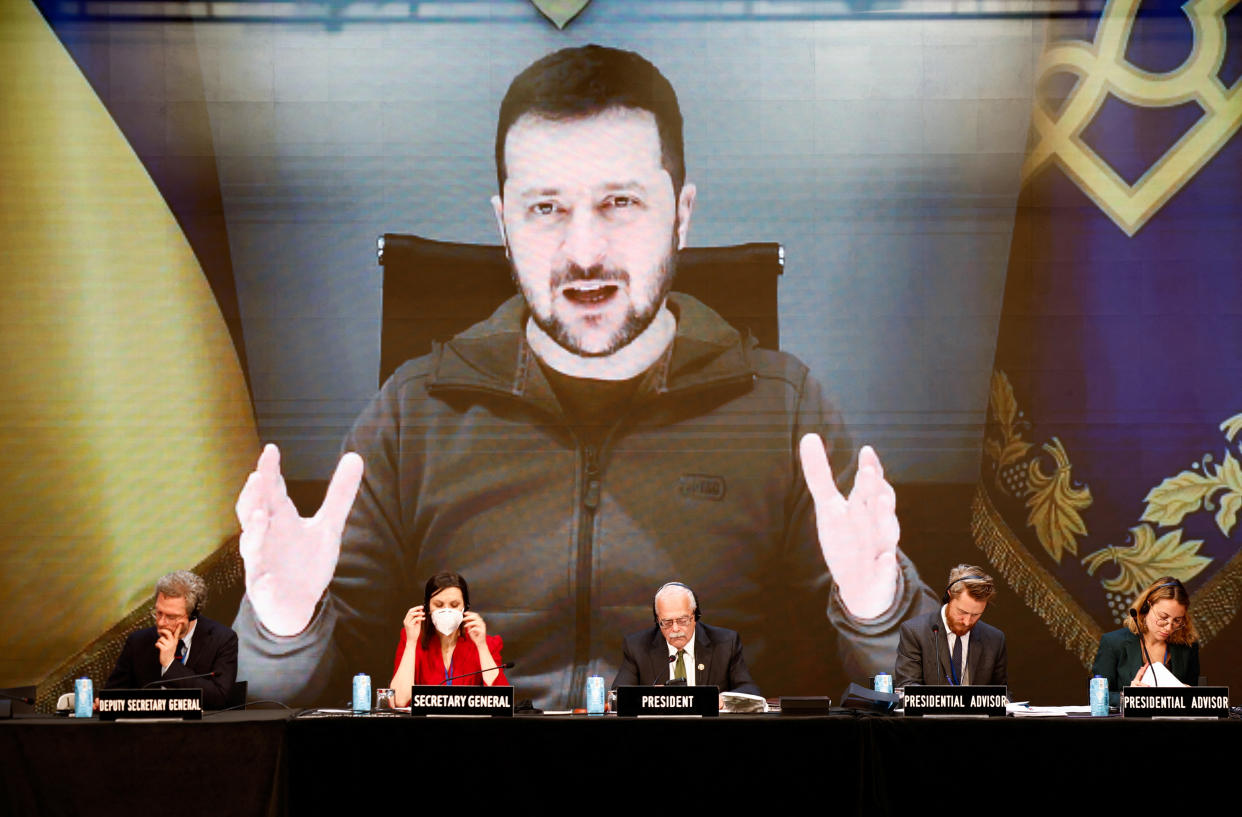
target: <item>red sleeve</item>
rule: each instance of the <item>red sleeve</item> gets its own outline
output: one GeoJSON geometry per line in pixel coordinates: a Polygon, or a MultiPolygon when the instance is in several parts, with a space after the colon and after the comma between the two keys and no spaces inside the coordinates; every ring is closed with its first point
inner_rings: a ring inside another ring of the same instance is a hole
{"type": "Polygon", "coordinates": [[[400,632],[399,642],[395,654],[393,675],[395,676],[400,664],[406,645],[406,633],[404,627],[403,627],[400,632]]]}
{"type": "MultiPolygon", "coordinates": [[[[487,635],[486,641],[490,654],[499,668],[503,663],[502,655],[503,641],[500,636],[487,635]]],[[[503,668],[498,670],[498,676],[493,686],[511,686],[510,682],[507,678],[503,668]]]]}

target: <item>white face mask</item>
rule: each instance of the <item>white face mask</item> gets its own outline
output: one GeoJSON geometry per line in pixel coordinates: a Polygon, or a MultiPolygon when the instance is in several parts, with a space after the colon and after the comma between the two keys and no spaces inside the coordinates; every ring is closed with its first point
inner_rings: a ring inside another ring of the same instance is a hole
{"type": "Polygon", "coordinates": [[[443,635],[447,636],[457,631],[460,626],[463,619],[463,611],[459,608],[442,608],[433,612],[431,617],[433,624],[437,631],[443,635]]]}

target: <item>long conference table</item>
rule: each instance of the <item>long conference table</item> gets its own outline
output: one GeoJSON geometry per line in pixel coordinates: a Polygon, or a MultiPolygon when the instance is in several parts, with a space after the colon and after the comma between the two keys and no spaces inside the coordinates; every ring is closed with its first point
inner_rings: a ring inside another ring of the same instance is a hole
{"type": "Polygon", "coordinates": [[[1200,792],[1223,792],[1236,774],[1242,731],[1239,721],[1142,721],[1117,717],[950,719],[845,714],[816,717],[732,715],[697,720],[535,715],[495,719],[393,716],[323,716],[254,709],[210,715],[199,722],[117,723],[22,715],[0,723],[1,808],[14,815],[391,815],[398,812],[436,814],[539,813],[713,814],[772,810],[862,814],[1027,812],[1029,807],[1145,813],[1144,802],[1163,813],[1170,801],[1183,811],[1200,792]]]}

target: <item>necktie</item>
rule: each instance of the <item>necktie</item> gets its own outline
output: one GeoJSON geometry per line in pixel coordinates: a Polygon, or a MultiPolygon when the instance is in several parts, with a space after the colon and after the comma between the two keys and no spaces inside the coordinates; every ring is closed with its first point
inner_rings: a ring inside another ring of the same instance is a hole
{"type": "Polygon", "coordinates": [[[959,635],[955,640],[955,642],[952,653],[951,666],[952,679],[954,684],[961,684],[962,649],[963,651],[963,638],[959,635]]]}
{"type": "Polygon", "coordinates": [[[677,652],[677,657],[674,669],[674,680],[686,680],[685,657],[685,651],[680,648],[677,652]]]}
{"type": "Polygon", "coordinates": [[[174,658],[184,664],[186,648],[184,640],[179,640],[174,658]]]}

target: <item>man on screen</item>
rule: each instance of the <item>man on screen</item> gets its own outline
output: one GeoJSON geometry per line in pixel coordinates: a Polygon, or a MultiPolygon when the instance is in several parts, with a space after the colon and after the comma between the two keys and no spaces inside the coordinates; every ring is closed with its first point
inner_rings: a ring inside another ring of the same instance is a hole
{"type": "Polygon", "coordinates": [[[203,708],[218,709],[226,707],[236,679],[238,660],[238,636],[229,627],[201,616],[199,612],[206,599],[206,584],[193,572],[181,570],[162,576],[156,583],[156,600],[153,615],[155,626],[143,629],[129,635],[114,668],[104,685],[105,689],[140,689],[149,685],[172,688],[201,688],[203,708]]]}
{"type": "Polygon", "coordinates": [[[560,50],[532,64],[513,81],[501,105],[495,145],[499,191],[491,203],[519,292],[487,320],[398,369],[355,423],[319,514],[303,521],[285,495],[276,448],[267,446],[237,503],[248,592],[238,617],[244,666],[256,694],[300,702],[344,695],[349,675],[381,666],[422,576],[446,566],[469,572],[517,663],[515,682],[545,708],[579,704],[588,674],[612,675],[614,643],[647,615],[633,600],[670,572],[721,589],[715,608],[724,620],[758,634],[751,647],[786,689],[830,674],[828,643],[834,634],[847,672],[857,677],[892,665],[898,622],[933,602],[912,565],[899,553],[894,494],[872,449],[862,448],[848,499],[833,480],[855,468],[838,419],[804,366],[790,355],[759,349],[697,300],[671,292],[677,251],[686,243],[697,191],[685,178],[681,113],[673,88],[653,65],[632,52],[590,46],[560,50]]]}
{"type": "Polygon", "coordinates": [[[722,692],[733,691],[759,695],[759,687],[754,683],[744,658],[740,636],[735,631],[703,624],[697,598],[689,587],[679,582],[669,582],[658,590],[653,601],[654,627],[627,636],[624,642],[622,664],[612,686],[663,685],[672,682],[695,686],[715,686],[722,692]]]}
{"type": "Polygon", "coordinates": [[[940,685],[949,684],[1007,685],[1007,659],[1004,633],[980,620],[995,592],[994,580],[977,566],[961,564],[950,572],[941,609],[902,623],[893,683],[899,687],[918,684],[940,685]]]}

